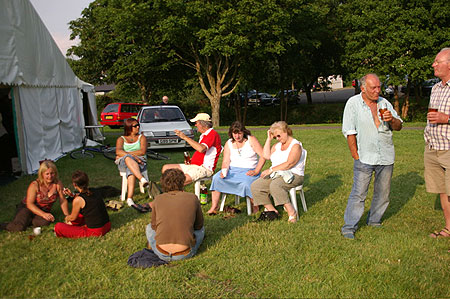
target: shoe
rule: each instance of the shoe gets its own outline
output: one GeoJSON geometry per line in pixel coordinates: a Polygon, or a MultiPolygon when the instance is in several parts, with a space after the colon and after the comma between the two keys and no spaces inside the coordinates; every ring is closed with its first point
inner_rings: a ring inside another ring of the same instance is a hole
{"type": "Polygon", "coordinates": [[[6,228],[9,223],[7,222],[3,222],[5,223],[0,223],[0,231],[5,230],[6,230],[6,228]]]}
{"type": "Polygon", "coordinates": [[[229,206],[227,206],[224,208],[224,212],[227,213],[236,214],[241,213],[241,210],[237,208],[229,206]]]}
{"type": "Polygon", "coordinates": [[[288,221],[290,223],[296,223],[297,221],[297,213],[294,213],[294,215],[289,216],[288,221]]]}
{"type": "Polygon", "coordinates": [[[257,220],[260,221],[271,221],[275,220],[279,218],[279,214],[277,212],[273,211],[264,211],[266,212],[262,212],[257,220]]]}
{"type": "Polygon", "coordinates": [[[448,228],[444,228],[440,231],[436,231],[430,234],[429,236],[433,238],[445,238],[450,237],[450,230],[446,229],[448,228]]]}
{"type": "Polygon", "coordinates": [[[143,176],[140,181],[145,189],[146,188],[147,188],[149,184],[149,183],[143,176]]]}
{"type": "Polygon", "coordinates": [[[346,233],[342,233],[342,236],[347,239],[355,239],[354,233],[352,232],[344,232],[346,233]]]}
{"type": "Polygon", "coordinates": [[[134,204],[130,206],[138,211],[138,212],[143,213],[147,213],[151,211],[150,205],[149,207],[147,204],[147,206],[139,204],[134,204]]]}
{"type": "Polygon", "coordinates": [[[131,206],[135,205],[134,201],[130,198],[126,198],[128,199],[126,200],[128,205],[131,206]]]}

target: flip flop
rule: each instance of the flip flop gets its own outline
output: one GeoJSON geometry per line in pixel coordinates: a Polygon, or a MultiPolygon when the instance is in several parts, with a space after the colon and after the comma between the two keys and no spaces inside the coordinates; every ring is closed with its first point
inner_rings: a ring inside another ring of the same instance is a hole
{"type": "Polygon", "coordinates": [[[429,235],[430,237],[435,238],[445,238],[450,237],[450,230],[446,229],[448,228],[444,228],[440,231],[435,231],[429,235]],[[443,234],[444,233],[446,234],[443,234]]]}
{"type": "Polygon", "coordinates": [[[289,216],[288,221],[290,223],[296,223],[297,221],[297,213],[294,213],[294,215],[289,216]]]}
{"type": "Polygon", "coordinates": [[[142,213],[146,213],[151,211],[151,208],[147,205],[135,204],[134,203],[131,207],[135,209],[139,212],[142,213]]]}

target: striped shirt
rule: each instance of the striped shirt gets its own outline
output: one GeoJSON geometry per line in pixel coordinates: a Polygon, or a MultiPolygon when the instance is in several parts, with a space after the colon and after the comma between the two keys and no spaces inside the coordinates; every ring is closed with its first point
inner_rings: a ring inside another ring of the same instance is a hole
{"type": "MultiPolygon", "coordinates": [[[[431,149],[440,150],[450,150],[450,125],[446,123],[441,124],[430,124],[428,120],[424,132],[424,137],[426,145],[431,149]]],[[[430,104],[434,105],[438,107],[438,111],[446,114],[450,116],[450,80],[445,83],[445,84],[441,81],[433,86],[430,99],[430,104]]]]}
{"type": "MultiPolygon", "coordinates": [[[[364,101],[361,93],[350,98],[347,102],[344,111],[342,129],[344,136],[352,135],[356,135],[358,153],[360,161],[365,164],[374,165],[390,165],[394,163],[395,155],[394,146],[392,138],[392,128],[388,125],[384,127],[378,112],[378,114],[381,124],[377,129],[370,108],[364,101]]],[[[385,103],[387,108],[391,112],[393,117],[402,121],[394,109],[391,103],[382,97],[379,97],[376,104],[385,103]]]]}

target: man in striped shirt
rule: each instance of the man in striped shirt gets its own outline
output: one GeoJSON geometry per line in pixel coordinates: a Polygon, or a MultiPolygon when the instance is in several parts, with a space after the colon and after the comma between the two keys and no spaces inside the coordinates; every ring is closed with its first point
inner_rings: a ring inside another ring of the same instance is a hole
{"type": "Polygon", "coordinates": [[[427,115],[427,125],[424,132],[424,137],[426,145],[424,154],[425,178],[427,192],[439,194],[445,220],[445,227],[440,231],[436,231],[429,236],[436,238],[439,237],[450,237],[450,172],[446,173],[446,169],[450,169],[450,78],[450,48],[443,48],[437,55],[432,65],[434,69],[434,75],[442,80],[432,88],[430,100],[429,111],[427,115]],[[438,109],[433,111],[431,108],[438,109]]]}
{"type": "Polygon", "coordinates": [[[376,74],[367,74],[360,80],[361,88],[361,93],[352,97],[347,101],[344,111],[342,131],[347,140],[350,151],[354,161],[354,181],[345,212],[344,219],[345,223],[341,230],[342,235],[349,239],[354,239],[354,234],[358,227],[358,223],[364,211],[364,204],[373,172],[375,174],[373,198],[367,220],[367,224],[371,226],[380,226],[382,217],[389,203],[390,186],[395,155],[392,137],[392,130],[402,130],[402,121],[393,108],[392,104],[385,99],[379,96],[381,90],[380,81],[376,74]]]}

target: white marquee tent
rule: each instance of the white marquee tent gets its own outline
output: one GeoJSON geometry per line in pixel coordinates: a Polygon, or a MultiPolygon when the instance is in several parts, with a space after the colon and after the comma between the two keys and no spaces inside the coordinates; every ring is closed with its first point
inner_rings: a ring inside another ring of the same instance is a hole
{"type": "MultiPolygon", "coordinates": [[[[19,158],[22,170],[26,173],[32,173],[38,169],[40,160],[47,159],[57,159],[66,153],[80,146],[84,134],[84,124],[97,125],[97,113],[93,86],[78,79],[72,70],[34,8],[28,0],[0,0],[0,88],[10,88],[10,96],[12,100],[15,132],[19,158]]],[[[100,137],[97,129],[94,137],[100,137]]]]}

